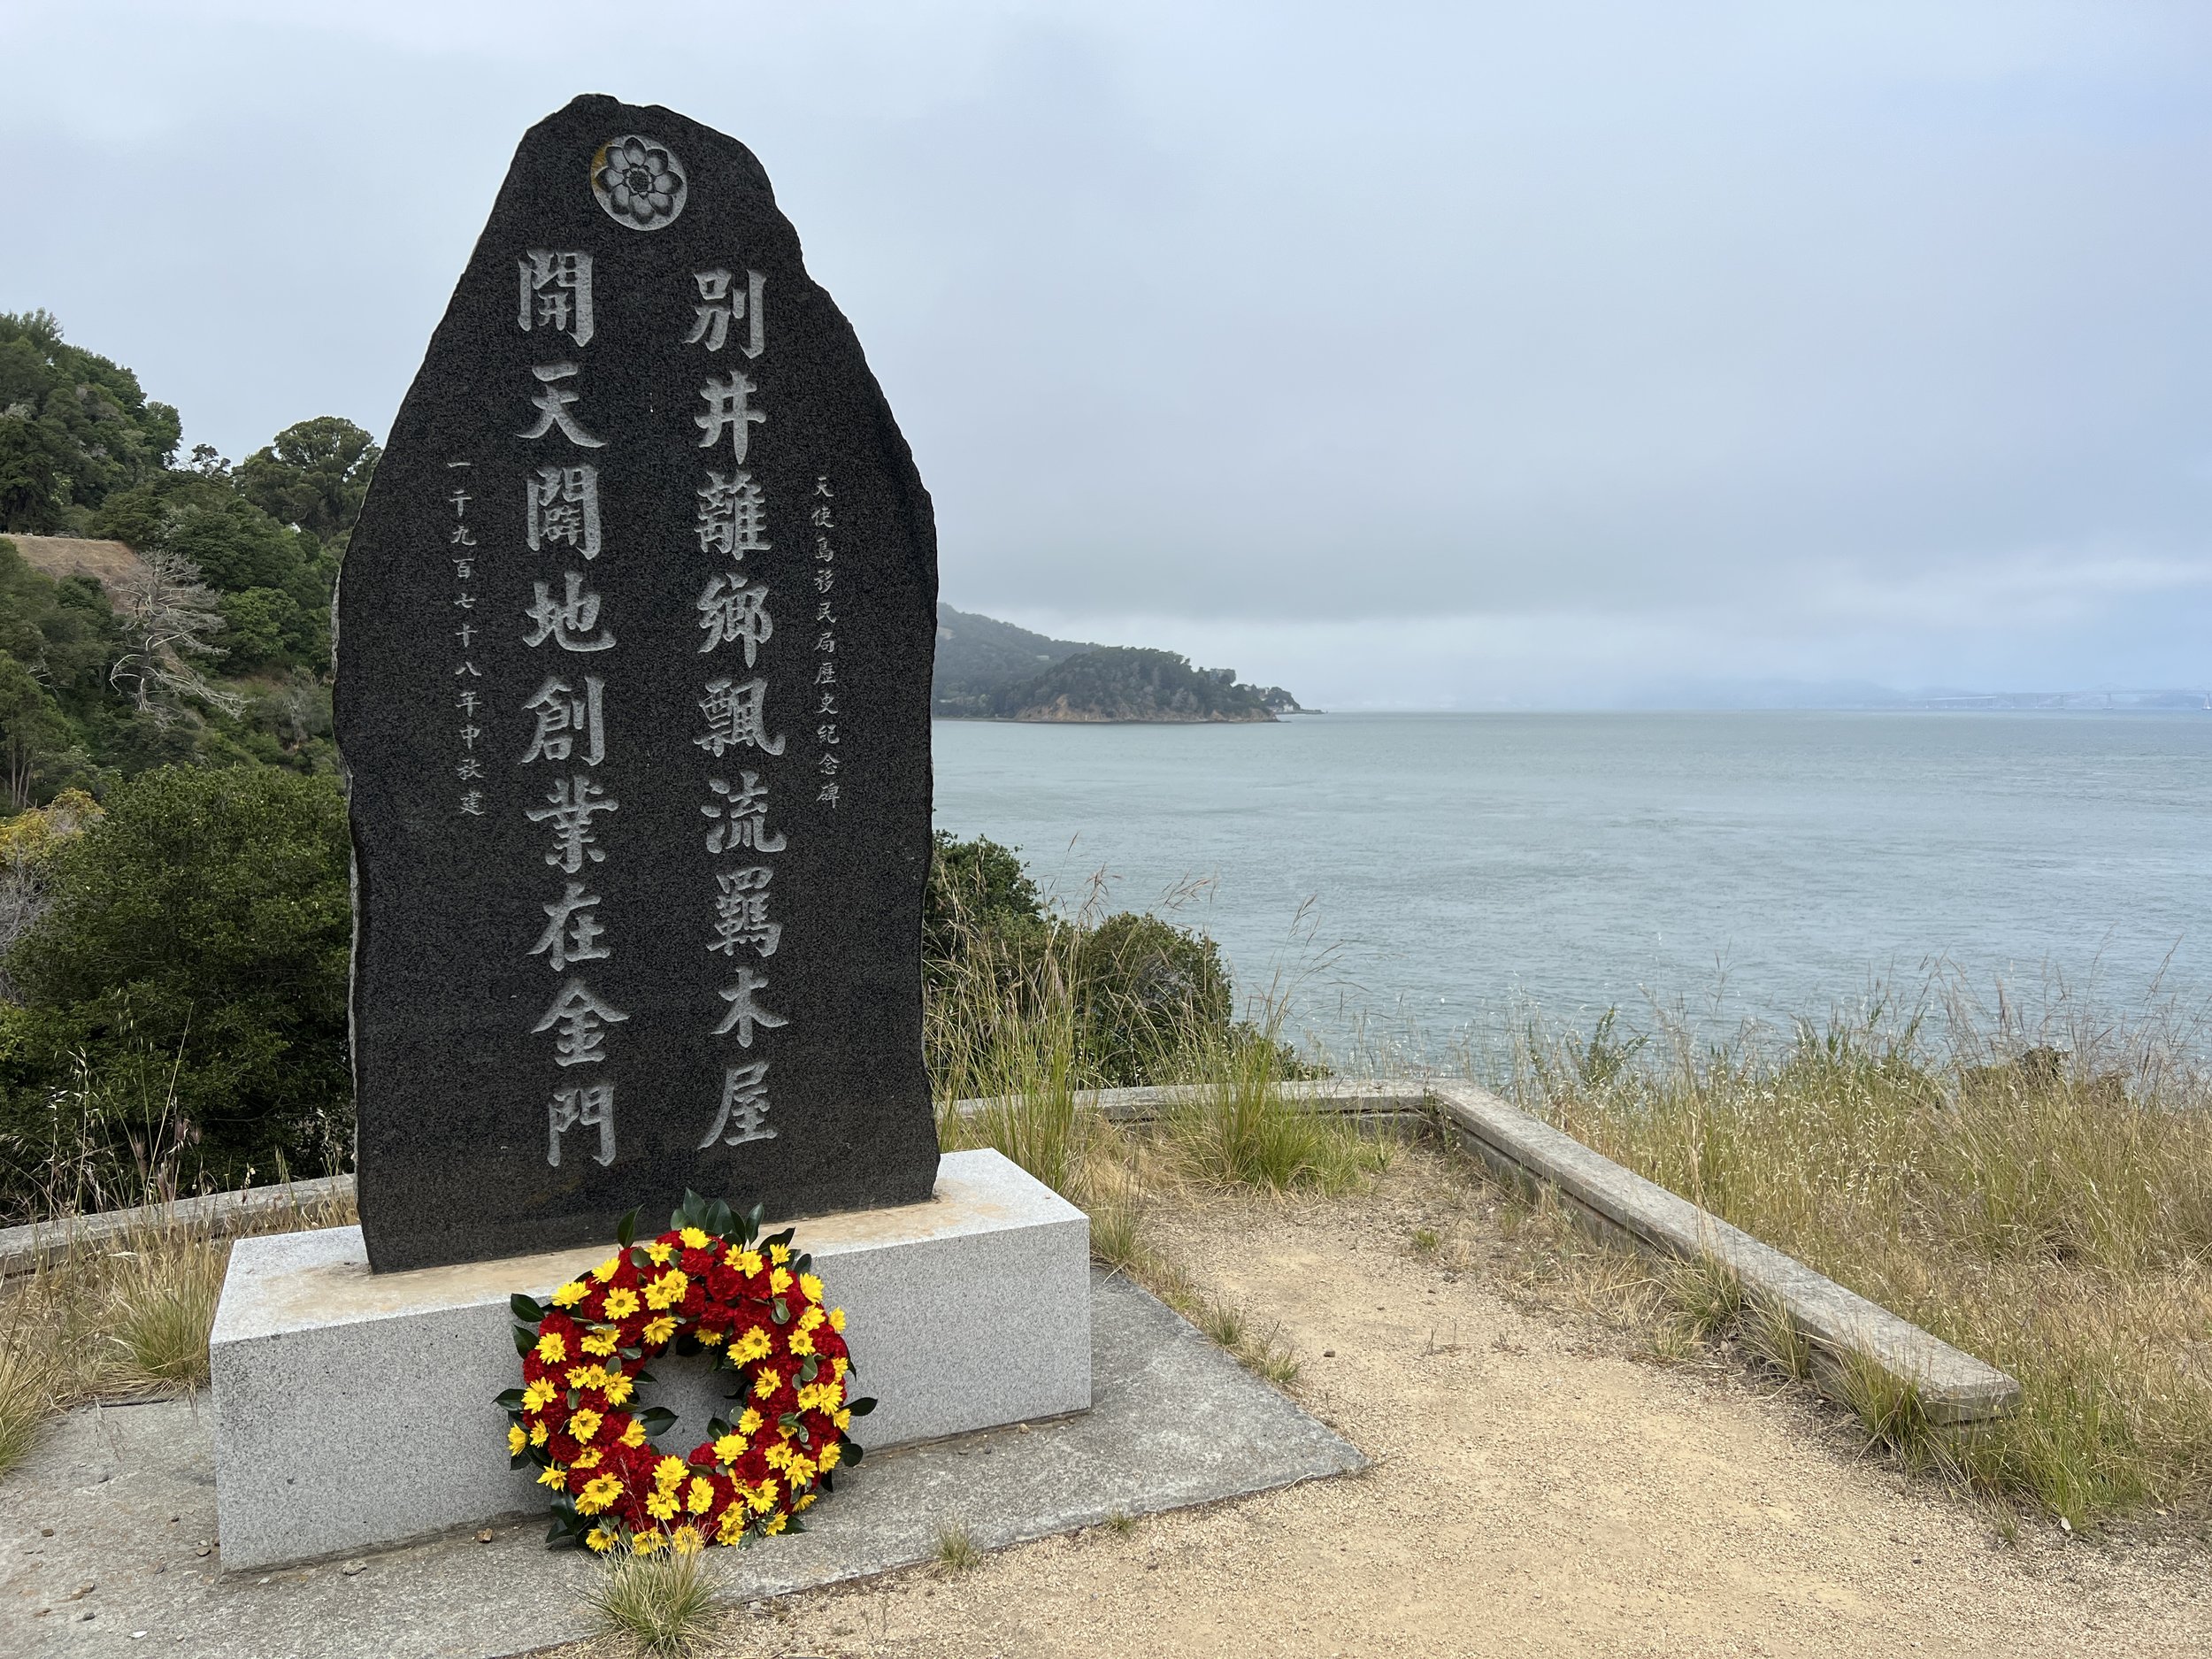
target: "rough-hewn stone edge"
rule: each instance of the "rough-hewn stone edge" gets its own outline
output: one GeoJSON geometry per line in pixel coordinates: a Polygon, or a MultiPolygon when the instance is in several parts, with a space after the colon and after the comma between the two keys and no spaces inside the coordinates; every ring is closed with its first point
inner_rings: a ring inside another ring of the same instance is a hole
{"type": "Polygon", "coordinates": [[[96,1249],[153,1230],[180,1227],[226,1238],[251,1229],[270,1217],[352,1202],[354,1177],[344,1174],[233,1191],[0,1229],[0,1279],[14,1277],[61,1261],[74,1249],[96,1249]]]}
{"type": "MultiPolygon", "coordinates": [[[[1931,1421],[1961,1425],[2009,1414],[2019,1400],[2016,1380],[1594,1150],[1473,1084],[1435,1079],[1357,1082],[1331,1079],[1282,1085],[1285,1097],[1328,1112],[1382,1118],[1419,1116],[1447,1125],[1497,1179],[1529,1193],[1547,1187],[1564,1196],[1579,1220],[1602,1236],[1661,1255],[1692,1261],[1709,1256],[1732,1271],[1747,1291],[1775,1297],[1813,1348],[1815,1381],[1825,1393],[1842,1397],[1845,1364],[1855,1354],[1916,1388],[1931,1421]]],[[[1119,1122],[1148,1120],[1208,1093],[1201,1086],[1094,1091],[1078,1095],[1079,1102],[1119,1122]]],[[[986,1110],[991,1101],[962,1102],[964,1114],[986,1110]]]]}

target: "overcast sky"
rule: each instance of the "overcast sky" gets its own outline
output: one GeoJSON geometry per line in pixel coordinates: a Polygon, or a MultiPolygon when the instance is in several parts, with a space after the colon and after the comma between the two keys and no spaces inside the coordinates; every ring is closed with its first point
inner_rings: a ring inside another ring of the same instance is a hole
{"type": "Polygon", "coordinates": [[[2212,667],[2212,6],[2094,4],[596,4],[0,2],[0,310],[42,306],[184,412],[187,437],[239,457],[296,419],[338,412],[383,434],[526,126],[582,90],[669,104],[741,138],[763,160],[822,280],[855,322],[937,499],[947,600],[1073,636],[1169,645],[1331,706],[1571,705],[1702,697],[1751,681],[2026,687],[2199,686],[2212,667]]]}

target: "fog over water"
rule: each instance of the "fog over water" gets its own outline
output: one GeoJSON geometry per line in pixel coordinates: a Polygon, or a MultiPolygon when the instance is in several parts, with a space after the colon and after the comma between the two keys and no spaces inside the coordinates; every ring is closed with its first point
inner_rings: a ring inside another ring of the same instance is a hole
{"type": "Polygon", "coordinates": [[[1096,727],[940,722],[933,727],[938,826],[1017,844],[1042,885],[1073,901],[1102,868],[1117,907],[1149,908],[1196,877],[1213,885],[1179,912],[1220,940],[1246,994],[1267,989],[1279,970],[1298,985],[1295,1025],[1340,1047],[1362,1012],[1387,1034],[1440,1049],[1468,1027],[1488,1030],[1517,999],[1584,1030],[1610,1003],[1647,1021],[1650,997],[1726,1027],[1747,1017],[1778,1023],[1860,1002],[1878,979],[1916,995],[1942,962],[1983,995],[2057,975],[2130,1008],[2157,981],[2188,1003],[2212,999],[2212,900],[2205,840],[2212,818],[2212,715],[1816,713],[1329,716],[1254,726],[1096,727]],[[1310,939],[1293,936],[1310,901],[1310,939]]]}

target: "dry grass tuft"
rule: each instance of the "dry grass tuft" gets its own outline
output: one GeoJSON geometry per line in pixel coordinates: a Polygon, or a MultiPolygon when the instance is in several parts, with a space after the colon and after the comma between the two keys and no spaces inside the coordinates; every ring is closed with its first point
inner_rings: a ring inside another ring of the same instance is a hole
{"type": "Polygon", "coordinates": [[[947,1576],[959,1576],[973,1570],[982,1560],[982,1553],[965,1527],[948,1522],[939,1526],[933,1559],[939,1569],[947,1576]]]}
{"type": "Polygon", "coordinates": [[[588,1602],[608,1631],[627,1641],[636,1651],[660,1659],[681,1659],[703,1649],[719,1621],[713,1586],[703,1552],[662,1549],[647,1555],[621,1549],[608,1555],[588,1602]]]}
{"type": "MultiPolygon", "coordinates": [[[[0,1286],[0,1472],[11,1467],[29,1450],[45,1420],[58,1410],[90,1401],[189,1393],[208,1382],[208,1342],[228,1260],[230,1238],[170,1214],[111,1242],[76,1245],[64,1258],[0,1286]]],[[[262,1231],[341,1225],[353,1219],[350,1205],[326,1204],[262,1218],[262,1231]]]]}

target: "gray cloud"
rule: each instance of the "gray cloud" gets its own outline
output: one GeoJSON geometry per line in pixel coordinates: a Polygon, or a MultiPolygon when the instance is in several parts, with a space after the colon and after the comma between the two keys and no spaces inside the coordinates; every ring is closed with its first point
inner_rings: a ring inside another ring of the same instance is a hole
{"type": "Polygon", "coordinates": [[[2201,9],[2164,5],[952,6],[434,6],[408,2],[303,22],[296,5],[80,6],[0,22],[17,96],[0,115],[13,166],[0,176],[0,306],[45,304],[185,410],[190,434],[238,454],[311,412],[388,420],[523,126],[584,88],[676,105],[752,143],[875,359],[939,500],[949,598],[1087,635],[1157,639],[1337,703],[1595,700],[1731,676],[2006,685],[2185,683],[2212,675],[2201,641],[2212,616],[2211,57],[2201,9]]]}

